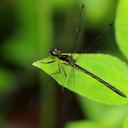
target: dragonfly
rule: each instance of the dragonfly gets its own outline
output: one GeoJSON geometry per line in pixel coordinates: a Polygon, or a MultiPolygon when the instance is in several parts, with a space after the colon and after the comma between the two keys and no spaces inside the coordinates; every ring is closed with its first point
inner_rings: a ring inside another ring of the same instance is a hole
{"type": "MultiPolygon", "coordinates": [[[[79,70],[81,72],[86,74],[87,75],[88,75],[104,85],[105,86],[117,94],[122,97],[127,98],[126,94],[125,94],[117,88],[112,85],[103,79],[99,77],[95,74],[88,70],[82,67],[76,63],[76,59],[74,59],[72,55],[68,55],[63,53],[61,53],[60,49],[56,48],[53,48],[49,50],[49,54],[54,57],[58,58],[59,60],[65,64],[66,64],[70,66],[74,69],[79,70]]],[[[47,62],[48,63],[53,63],[57,60],[55,60],[47,62]]],[[[65,75],[66,76],[67,76],[66,72],[64,70],[63,68],[63,70],[65,75]]],[[[82,8],[83,10],[84,6],[83,4],[81,8],[82,8]]]]}

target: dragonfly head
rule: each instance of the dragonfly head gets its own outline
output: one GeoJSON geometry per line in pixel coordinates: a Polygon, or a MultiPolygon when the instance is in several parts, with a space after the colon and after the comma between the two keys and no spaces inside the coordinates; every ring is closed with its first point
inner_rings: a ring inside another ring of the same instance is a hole
{"type": "Polygon", "coordinates": [[[50,49],[49,54],[53,56],[59,57],[61,53],[59,49],[57,48],[52,48],[54,49],[50,49]]]}

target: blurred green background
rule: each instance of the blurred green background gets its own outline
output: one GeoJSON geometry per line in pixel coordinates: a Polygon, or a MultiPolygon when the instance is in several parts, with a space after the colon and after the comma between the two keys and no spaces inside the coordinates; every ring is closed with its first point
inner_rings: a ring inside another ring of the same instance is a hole
{"type": "Polygon", "coordinates": [[[122,124],[123,119],[127,111],[127,106],[118,107],[103,105],[79,96],[65,89],[62,92],[62,88],[55,83],[49,76],[32,66],[33,62],[48,56],[49,49],[53,47],[57,47],[66,52],[74,51],[73,46],[76,39],[74,31],[79,19],[80,13],[80,8],[82,4],[85,4],[85,15],[84,22],[85,26],[84,39],[83,43],[75,45],[84,47],[88,52],[100,52],[114,55],[124,59],[114,40],[114,26],[108,29],[104,33],[104,29],[111,23],[114,23],[118,0],[77,0],[46,0],[48,1],[40,0],[24,0],[20,1],[14,0],[1,0],[0,3],[0,128],[61,128],[65,127],[68,128],[94,128],[98,127],[107,128],[119,128],[122,124]],[[94,41],[98,35],[101,35],[98,41],[94,41]],[[69,122],[73,121],[73,123],[69,122]]]}

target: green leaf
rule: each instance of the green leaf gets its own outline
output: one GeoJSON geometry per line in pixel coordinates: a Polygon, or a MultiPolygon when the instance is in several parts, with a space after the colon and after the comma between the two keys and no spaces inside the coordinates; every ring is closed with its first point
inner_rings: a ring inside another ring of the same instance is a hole
{"type": "Polygon", "coordinates": [[[128,108],[125,104],[125,106],[120,106],[112,107],[108,112],[107,110],[106,115],[104,115],[100,122],[102,122],[100,123],[104,125],[108,128],[119,128],[117,127],[122,126],[124,118],[128,112],[128,108]]]}
{"type": "Polygon", "coordinates": [[[126,116],[126,117],[123,124],[123,128],[128,128],[128,116],[126,116]]]}
{"type": "MultiPolygon", "coordinates": [[[[103,103],[114,105],[119,105],[128,103],[128,99],[120,96],[111,90],[106,87],[102,84],[96,80],[82,72],[77,70],[76,69],[73,76],[72,68],[73,69],[72,67],[61,62],[60,60],[56,59],[57,60],[53,63],[46,63],[54,60],[54,59],[49,57],[33,63],[33,65],[39,68],[40,68],[47,73],[52,77],[61,85],[76,93],[87,97],[97,101],[103,103]],[[64,68],[67,75],[67,77],[65,77],[65,75],[63,71],[60,72],[62,73],[56,73],[59,71],[58,67],[58,63],[62,64],[63,68],[64,68]]],[[[128,96],[128,90],[127,86],[128,82],[127,75],[128,77],[128,66],[123,62],[117,58],[113,56],[102,54],[81,54],[81,55],[77,61],[76,63],[82,67],[90,71],[100,77],[114,86],[120,90],[128,96]]],[[[80,54],[73,54],[73,57],[75,58],[80,54]]]]}
{"type": "Polygon", "coordinates": [[[119,106],[112,106],[99,103],[92,100],[90,100],[86,98],[79,96],[78,98],[80,105],[82,109],[82,111],[86,117],[89,117],[87,118],[96,122],[98,122],[104,126],[104,127],[109,128],[116,128],[120,126],[122,126],[122,122],[123,122],[125,116],[127,115],[128,111],[128,107],[127,105],[119,106]]]}
{"type": "Polygon", "coordinates": [[[99,102],[95,102],[92,100],[86,99],[88,98],[79,97],[80,105],[82,106],[82,110],[85,114],[86,117],[88,117],[88,119],[98,122],[107,128],[118,128],[116,127],[121,126],[124,119],[124,118],[128,112],[128,107],[127,105],[119,106],[113,106],[97,103],[99,102]]]}
{"type": "Polygon", "coordinates": [[[110,109],[114,108],[113,107],[109,105],[102,104],[86,98],[79,96],[78,99],[83,112],[85,113],[83,114],[89,118],[89,119],[93,120],[98,121],[102,119],[103,119],[104,115],[106,115],[110,109]]]}
{"type": "Polygon", "coordinates": [[[126,57],[127,59],[128,57],[128,14],[127,16],[128,8],[128,0],[120,0],[118,6],[116,17],[116,36],[117,42],[119,46],[119,47],[122,52],[126,57]]]}
{"type": "Polygon", "coordinates": [[[101,128],[105,126],[99,125],[101,124],[91,121],[83,121],[85,120],[81,121],[73,122],[67,124],[65,127],[66,128],[99,128],[100,127],[101,128]]]}

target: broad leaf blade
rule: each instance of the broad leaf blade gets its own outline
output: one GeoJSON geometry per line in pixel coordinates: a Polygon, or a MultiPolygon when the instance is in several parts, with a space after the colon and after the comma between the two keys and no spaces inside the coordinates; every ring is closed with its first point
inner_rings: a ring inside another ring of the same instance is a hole
{"type": "MultiPolygon", "coordinates": [[[[75,78],[70,76],[72,67],[69,66],[64,64],[58,60],[56,60],[56,62],[50,64],[44,63],[53,60],[52,58],[46,58],[44,59],[43,59],[32,64],[35,66],[42,69],[43,70],[56,80],[59,84],[81,95],[103,103],[115,105],[116,104],[124,104],[128,103],[128,99],[120,96],[103,85],[93,78],[80,71],[76,70],[75,71],[75,78]],[[67,77],[66,78],[64,74],[61,70],[61,73],[57,73],[58,71],[58,62],[62,64],[64,68],[67,75],[67,77]]],[[[128,72],[128,66],[123,62],[115,57],[109,55],[97,54],[82,54],[77,62],[77,64],[78,64],[82,67],[90,71],[100,77],[114,86],[120,90],[128,96],[128,78],[127,80],[128,72]]],[[[79,55],[78,54],[74,54],[73,56],[74,58],[79,55]]]]}
{"type": "Polygon", "coordinates": [[[117,42],[119,46],[119,47],[122,52],[126,57],[128,60],[128,13],[127,15],[128,9],[128,0],[120,0],[118,6],[116,17],[116,36],[117,42]]]}

